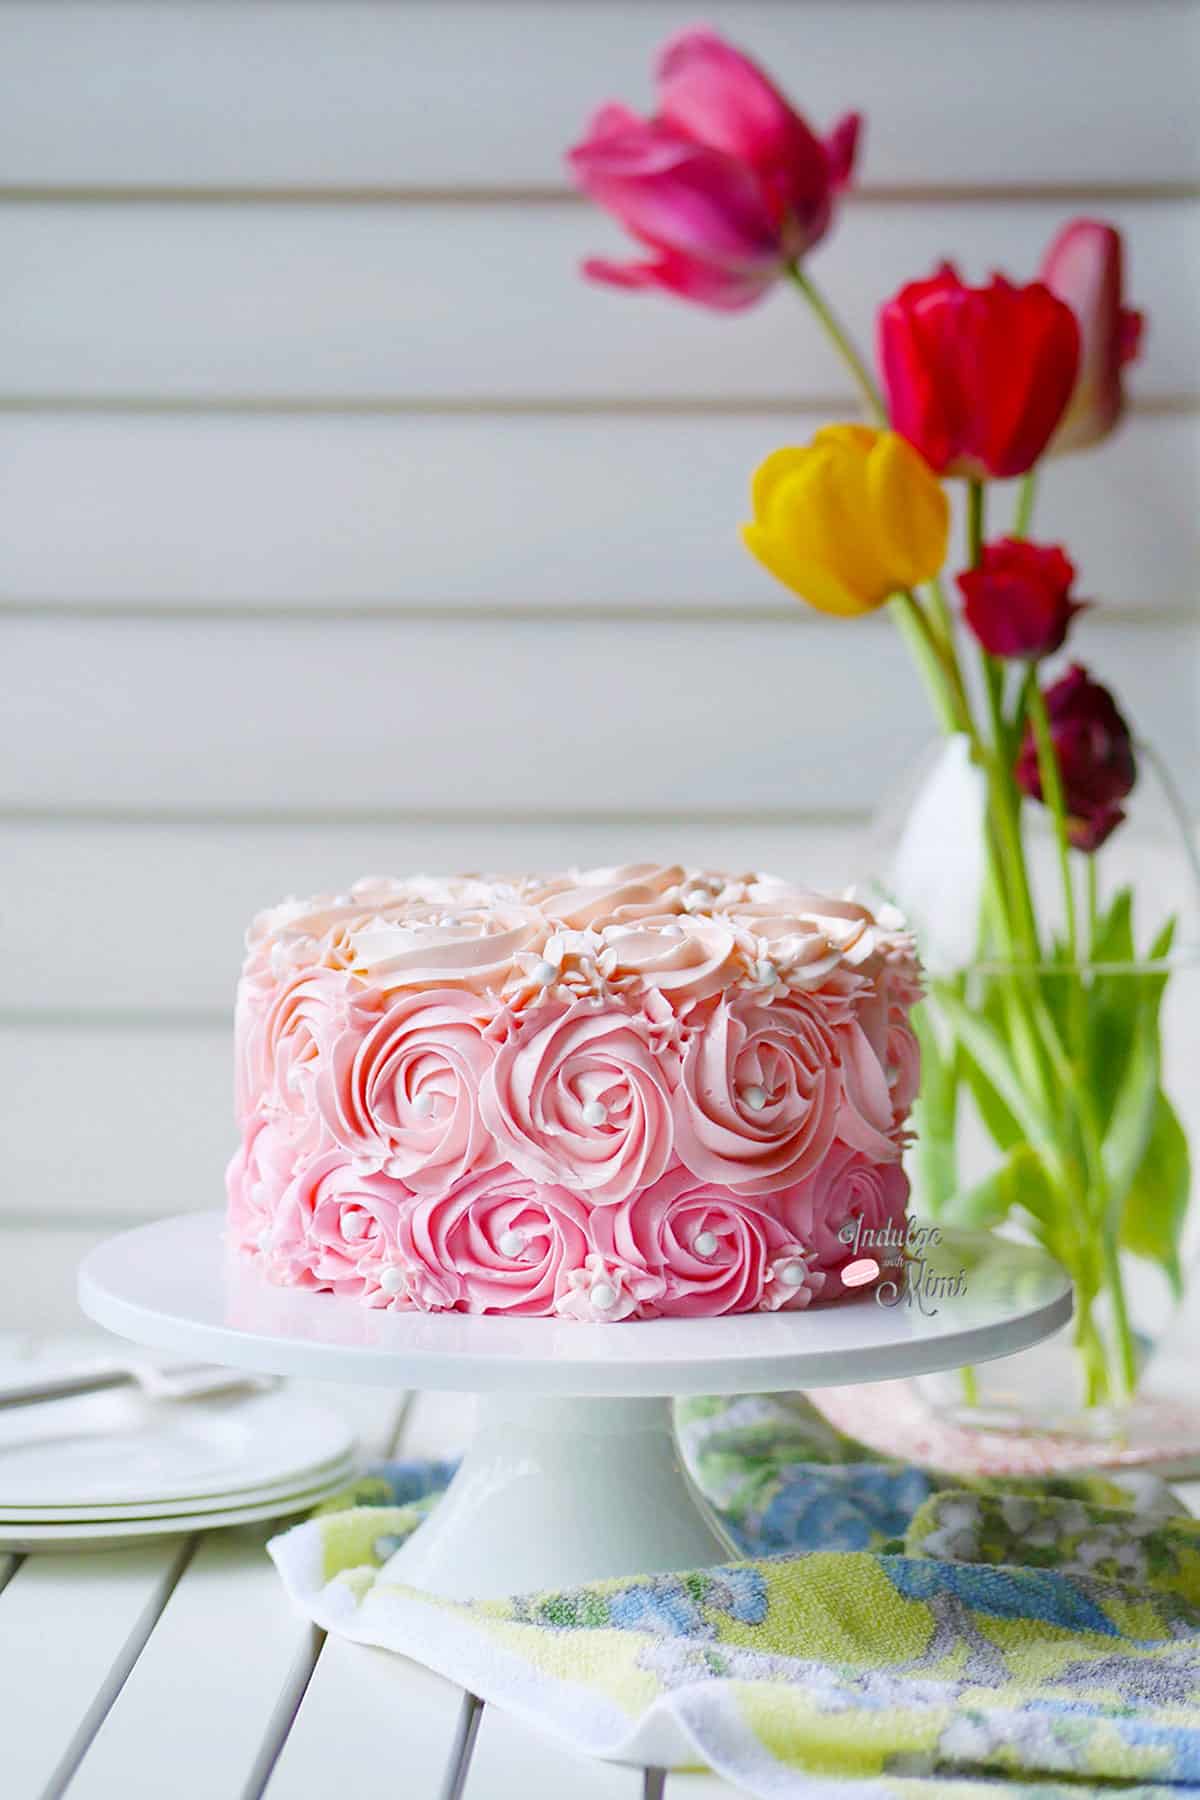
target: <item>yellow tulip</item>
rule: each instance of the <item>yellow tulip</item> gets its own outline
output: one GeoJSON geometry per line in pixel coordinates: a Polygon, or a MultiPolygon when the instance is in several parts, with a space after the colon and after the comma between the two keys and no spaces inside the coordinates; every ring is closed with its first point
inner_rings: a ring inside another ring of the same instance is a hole
{"type": "Polygon", "coordinates": [[[846,424],[818,430],[809,446],[776,450],[755,471],[752,488],[754,520],[741,528],[746,547],[777,578],[818,611],[851,617],[877,609],[899,591],[937,575],[946,557],[950,509],[942,486],[918,452],[899,434],[846,424]]]}

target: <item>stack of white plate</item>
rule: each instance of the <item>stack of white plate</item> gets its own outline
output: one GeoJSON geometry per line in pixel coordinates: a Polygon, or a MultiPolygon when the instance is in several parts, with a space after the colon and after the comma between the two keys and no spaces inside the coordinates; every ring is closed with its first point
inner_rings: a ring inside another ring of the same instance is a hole
{"type": "Polygon", "coordinates": [[[237,1393],[184,1401],[151,1400],[134,1387],[0,1411],[0,1550],[90,1549],[167,1533],[213,1529],[301,1512],[338,1492],[354,1475],[354,1435],[333,1415],[282,1391],[237,1393]]]}

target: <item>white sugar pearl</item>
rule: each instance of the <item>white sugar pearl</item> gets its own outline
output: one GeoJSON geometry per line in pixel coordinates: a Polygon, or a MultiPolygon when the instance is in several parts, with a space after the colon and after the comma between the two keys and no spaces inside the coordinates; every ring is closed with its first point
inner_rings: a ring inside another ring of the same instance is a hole
{"type": "Polygon", "coordinates": [[[740,1092],[743,1103],[750,1109],[756,1112],[760,1111],[767,1105],[767,1094],[763,1087],[757,1084],[752,1084],[742,1088],[740,1092]]]}
{"type": "Polygon", "coordinates": [[[797,1289],[804,1285],[807,1275],[807,1267],[803,1261],[796,1259],[784,1263],[778,1270],[778,1278],[782,1285],[789,1288],[797,1289]]]}
{"type": "Polygon", "coordinates": [[[427,1091],[423,1091],[414,1096],[412,1103],[412,1111],[417,1118],[428,1118],[433,1112],[435,1103],[433,1095],[427,1091]]]}
{"type": "Polygon", "coordinates": [[[600,1126],[606,1123],[608,1118],[608,1110],[605,1104],[597,1099],[591,1099],[582,1107],[582,1119],[588,1126],[600,1126]]]}
{"type": "Polygon", "coordinates": [[[609,1283],[600,1281],[596,1283],[590,1290],[590,1300],[594,1309],[598,1311],[606,1311],[614,1305],[617,1297],[615,1290],[609,1283]]]}
{"type": "Polygon", "coordinates": [[[357,1241],[362,1239],[367,1233],[369,1221],[368,1215],[361,1211],[347,1211],[342,1220],[342,1236],[351,1241],[357,1241]]]}
{"type": "Polygon", "coordinates": [[[553,984],[558,978],[559,972],[555,965],[543,959],[534,968],[532,972],[532,980],[538,985],[544,987],[553,984]]]}
{"type": "Polygon", "coordinates": [[[497,1242],[497,1247],[501,1255],[510,1258],[517,1258],[523,1253],[527,1245],[527,1239],[525,1233],[516,1229],[508,1229],[500,1236],[497,1242]]]}
{"type": "Polygon", "coordinates": [[[703,1230],[697,1234],[693,1241],[693,1248],[698,1255],[705,1256],[712,1256],[718,1250],[718,1240],[715,1233],[709,1230],[703,1230]]]}
{"type": "Polygon", "coordinates": [[[382,1269],[379,1276],[379,1285],[384,1292],[390,1295],[399,1294],[406,1287],[406,1277],[402,1268],[390,1264],[382,1269]]]}

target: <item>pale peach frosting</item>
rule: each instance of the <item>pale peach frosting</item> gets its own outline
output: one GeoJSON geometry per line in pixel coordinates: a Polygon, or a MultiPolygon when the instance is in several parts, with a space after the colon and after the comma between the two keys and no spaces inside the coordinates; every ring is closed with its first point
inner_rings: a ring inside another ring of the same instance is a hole
{"type": "Polygon", "coordinates": [[[363,880],[345,893],[287,902],[258,916],[251,927],[235,1016],[235,1104],[242,1140],[227,1175],[231,1239],[274,1281],[355,1296],[368,1306],[608,1321],[800,1309],[843,1293],[840,1273],[869,1234],[903,1227],[908,1188],[900,1164],[920,1060],[908,1015],[921,990],[913,944],[896,912],[814,894],[769,877],[631,864],[544,877],[363,880]]]}

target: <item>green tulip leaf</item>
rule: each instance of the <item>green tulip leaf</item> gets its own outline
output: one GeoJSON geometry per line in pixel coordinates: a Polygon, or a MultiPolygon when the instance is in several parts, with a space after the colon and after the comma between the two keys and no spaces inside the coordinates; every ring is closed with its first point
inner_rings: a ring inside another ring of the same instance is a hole
{"type": "Polygon", "coordinates": [[[1056,1220],[1060,1211],[1055,1190],[1040,1157],[1029,1146],[1022,1144],[1014,1148],[992,1173],[976,1185],[955,1195],[946,1208],[945,1218],[952,1226],[974,1229],[988,1229],[1006,1220],[1017,1208],[1023,1208],[1040,1226],[1056,1220]]]}
{"type": "MultiPolygon", "coordinates": [[[[993,1141],[1001,1151],[1007,1151],[1023,1140],[1024,1135],[1012,1112],[973,1058],[963,1057],[961,1061],[961,1075],[969,1089],[979,1114],[993,1141]]],[[[1002,980],[993,978],[983,984],[975,1009],[1006,1042],[1012,1042],[1007,1031],[1006,1007],[1002,980]]]]}
{"type": "Polygon", "coordinates": [[[1153,1122],[1141,1160],[1126,1190],[1120,1220],[1119,1241],[1122,1247],[1163,1267],[1178,1294],[1182,1281],[1178,1249],[1190,1194],[1191,1169],[1187,1137],[1169,1100],[1160,1088],[1157,1092],[1153,1122]]]}
{"type": "Polygon", "coordinates": [[[1136,1024],[1133,1045],[1126,1064],[1103,1139],[1103,1161],[1109,1189],[1110,1217],[1119,1218],[1128,1191],[1146,1153],[1155,1121],[1160,1075],[1159,1043],[1156,1027],[1143,1011],[1136,1024]]]}
{"type": "Polygon", "coordinates": [[[945,984],[938,984],[936,991],[939,1004],[955,1030],[968,1078],[971,1063],[1009,1113],[1022,1139],[1035,1145],[1048,1143],[1048,1134],[1041,1116],[1021,1081],[1004,1037],[987,1018],[972,1010],[945,984]]]}
{"type": "Polygon", "coordinates": [[[1128,964],[1135,960],[1132,912],[1133,906],[1133,889],[1127,886],[1117,891],[1108,911],[1099,921],[1092,940],[1091,961],[1097,964],[1128,964]]]}
{"type": "MultiPolygon", "coordinates": [[[[1104,1127],[1103,1158],[1109,1189],[1110,1217],[1115,1224],[1121,1218],[1125,1200],[1146,1155],[1157,1120],[1161,1066],[1159,1013],[1168,973],[1165,969],[1122,979],[1132,991],[1132,1018],[1130,1041],[1104,1127]]],[[[1169,949],[1175,925],[1172,919],[1158,935],[1149,953],[1152,960],[1162,960],[1169,949]]]]}
{"type": "MultiPolygon", "coordinates": [[[[1091,1088],[1101,1122],[1106,1122],[1114,1113],[1145,1012],[1149,1011],[1152,1026],[1157,1032],[1157,1016],[1168,971],[1162,970],[1099,974],[1088,989],[1088,1062],[1091,1088]]],[[[1128,907],[1122,908],[1117,927],[1105,927],[1098,940],[1093,960],[1132,963],[1135,955],[1128,907]]],[[[1146,953],[1150,962],[1163,961],[1169,952],[1175,928],[1175,919],[1168,920],[1146,953]]]]}
{"type": "Polygon", "coordinates": [[[940,1042],[931,1006],[927,1002],[916,1008],[911,1018],[921,1051],[921,1086],[912,1110],[912,1123],[917,1135],[913,1155],[913,1170],[919,1203],[931,1217],[938,1217],[957,1186],[957,1059],[953,1036],[945,1047],[940,1042]]]}

